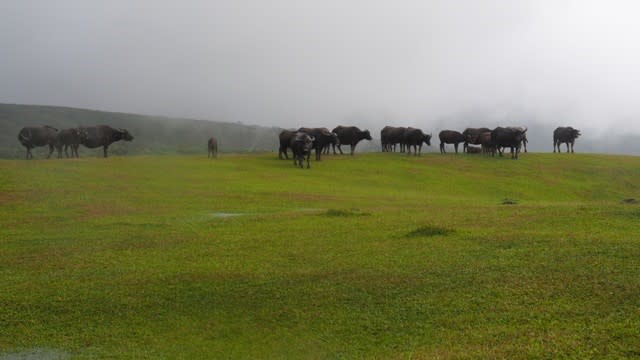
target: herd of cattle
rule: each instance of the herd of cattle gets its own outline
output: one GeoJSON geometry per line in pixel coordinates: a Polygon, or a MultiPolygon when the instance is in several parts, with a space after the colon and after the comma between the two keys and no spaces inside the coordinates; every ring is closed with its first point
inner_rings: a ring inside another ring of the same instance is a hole
{"type": "MultiPolygon", "coordinates": [[[[69,157],[68,149],[71,148],[71,156],[78,157],[79,144],[91,148],[102,147],[106,158],[110,143],[121,140],[132,141],[133,137],[126,129],[117,129],[104,125],[73,128],[60,130],[46,126],[25,127],[19,131],[18,140],[27,150],[27,159],[33,158],[31,149],[41,146],[49,146],[48,159],[56,148],[58,157],[62,158],[62,150],[69,157]]],[[[315,158],[319,161],[322,153],[328,153],[331,147],[336,155],[336,147],[342,155],[341,145],[350,145],[350,155],[353,155],[357,144],[362,140],[372,140],[370,132],[353,126],[339,126],[330,131],[326,128],[300,128],[296,131],[284,130],[279,134],[279,159],[289,159],[287,149],[292,149],[295,166],[303,167],[305,159],[308,167],[311,151],[315,149],[315,158]]],[[[522,147],[527,152],[527,128],[519,127],[498,127],[492,130],[488,128],[468,128],[461,132],[450,130],[444,130],[439,133],[440,152],[445,153],[445,144],[453,144],[456,154],[460,143],[464,144],[462,152],[474,153],[503,154],[504,149],[509,148],[513,159],[517,159],[522,147]]],[[[409,154],[420,155],[423,143],[431,146],[432,134],[426,134],[420,129],[409,127],[398,127],[386,126],[381,131],[381,147],[383,152],[393,152],[399,146],[399,151],[409,154]]],[[[581,135],[580,131],[571,127],[558,127],[553,134],[554,152],[560,152],[560,146],[563,142],[567,147],[567,152],[573,152],[574,141],[581,135]]],[[[216,139],[212,137],[208,141],[208,157],[217,157],[218,147],[216,139]]]]}
{"type": "MultiPolygon", "coordinates": [[[[301,128],[296,131],[284,130],[279,134],[279,159],[288,158],[287,150],[291,147],[295,166],[303,167],[303,162],[306,157],[307,168],[311,167],[309,161],[311,150],[315,150],[316,160],[320,160],[321,154],[329,152],[331,146],[335,152],[336,145],[342,155],[341,144],[350,144],[352,156],[358,142],[364,139],[371,140],[371,136],[368,130],[363,131],[353,126],[339,126],[330,131],[326,128],[301,128]]],[[[446,153],[445,144],[453,144],[457,154],[459,145],[463,143],[463,152],[492,154],[493,157],[497,152],[502,157],[504,149],[509,148],[513,159],[517,159],[522,148],[527,152],[527,127],[498,127],[492,130],[488,128],[468,128],[461,132],[450,130],[444,130],[439,133],[440,147],[440,153],[446,153]]],[[[386,126],[381,131],[381,152],[395,152],[398,145],[400,152],[405,152],[410,155],[413,147],[413,155],[420,155],[423,143],[430,146],[432,134],[426,134],[420,129],[409,127],[398,127],[386,126]]],[[[575,141],[580,135],[580,131],[571,127],[558,127],[553,134],[554,152],[560,152],[560,144],[565,143],[567,147],[567,152],[572,152],[575,141]]]]}
{"type": "Polygon", "coordinates": [[[58,158],[62,158],[62,154],[63,148],[67,157],[69,157],[68,149],[71,148],[71,156],[79,157],[78,152],[79,145],[83,145],[89,148],[96,148],[103,147],[104,157],[107,157],[109,144],[119,140],[132,141],[134,137],[126,129],[117,129],[104,125],[74,128],[59,130],[50,126],[45,126],[26,127],[22,128],[18,135],[18,139],[22,145],[26,147],[27,151],[26,158],[29,159],[34,158],[30,150],[36,147],[45,146],[49,147],[48,159],[51,155],[55,148],[58,153],[58,158]]]}

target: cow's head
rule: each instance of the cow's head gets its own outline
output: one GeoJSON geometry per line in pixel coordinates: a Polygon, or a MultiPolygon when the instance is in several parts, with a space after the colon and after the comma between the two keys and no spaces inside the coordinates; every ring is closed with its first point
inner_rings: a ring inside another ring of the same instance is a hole
{"type": "Polygon", "coordinates": [[[118,129],[119,132],[122,140],[129,141],[131,141],[135,138],[125,129],[120,129],[122,128],[118,129]]]}
{"type": "Polygon", "coordinates": [[[367,140],[372,140],[372,138],[370,134],[369,130],[365,130],[364,132],[363,130],[364,138],[367,140]]]}
{"type": "Polygon", "coordinates": [[[577,138],[581,135],[580,130],[576,129],[571,129],[572,136],[574,139],[577,138]]]}
{"type": "Polygon", "coordinates": [[[314,137],[309,135],[305,135],[304,140],[304,147],[303,147],[305,151],[311,151],[311,150],[313,147],[313,143],[315,140],[315,138],[314,137]]]}
{"type": "Polygon", "coordinates": [[[88,139],[89,138],[89,134],[87,129],[83,127],[79,127],[75,129],[74,129],[77,133],[81,142],[82,142],[88,139]]]}
{"type": "Polygon", "coordinates": [[[429,146],[431,145],[430,141],[432,136],[432,134],[425,134],[424,137],[423,141],[429,146]]]}

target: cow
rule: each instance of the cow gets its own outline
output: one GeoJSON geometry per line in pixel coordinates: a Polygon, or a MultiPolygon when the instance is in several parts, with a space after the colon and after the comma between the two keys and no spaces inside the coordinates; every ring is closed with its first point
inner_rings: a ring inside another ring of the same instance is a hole
{"type": "Polygon", "coordinates": [[[104,157],[108,157],[108,146],[114,142],[122,140],[127,141],[132,141],[134,138],[126,129],[116,129],[106,125],[96,125],[98,126],[84,127],[80,128],[82,133],[81,140],[81,144],[88,148],[94,148],[103,147],[104,157]]]}
{"type": "MultiPolygon", "coordinates": [[[[511,148],[512,159],[518,159],[518,154],[519,154],[523,139],[526,133],[527,128],[514,128],[512,127],[508,128],[500,127],[496,127],[491,133],[491,140],[496,148],[507,147],[511,148]]],[[[495,150],[493,154],[495,155],[495,150]]],[[[502,153],[499,154],[502,156],[502,153]]]]}
{"type": "Polygon", "coordinates": [[[479,146],[468,145],[467,148],[467,153],[472,154],[478,154],[482,152],[482,148],[479,146]]]}
{"type": "Polygon", "coordinates": [[[315,153],[316,161],[321,161],[321,154],[323,149],[331,144],[336,144],[339,146],[340,143],[337,134],[331,132],[326,128],[309,128],[303,127],[298,129],[298,132],[304,132],[314,138],[313,149],[315,149],[315,153]]]}
{"type": "MultiPolygon", "coordinates": [[[[337,146],[340,154],[343,154],[341,147],[342,144],[350,144],[351,155],[354,155],[355,148],[358,142],[364,139],[368,140],[372,140],[369,130],[362,131],[358,128],[354,126],[338,126],[331,131],[337,135],[339,142],[337,146]]],[[[334,151],[335,153],[335,146],[334,151]]]]}
{"type": "Polygon", "coordinates": [[[524,133],[523,132],[522,142],[522,146],[524,150],[525,153],[527,153],[527,146],[528,140],[526,134],[526,128],[524,127],[509,127],[507,128],[523,131],[524,133]]]}
{"type": "Polygon", "coordinates": [[[62,158],[62,154],[63,148],[65,155],[69,159],[68,148],[71,148],[71,157],[79,157],[78,150],[83,134],[82,130],[79,128],[70,128],[61,130],[57,134],[55,147],[58,153],[58,158],[62,158]]]}
{"type": "Polygon", "coordinates": [[[415,147],[414,148],[414,155],[420,155],[421,150],[423,142],[430,146],[431,133],[428,135],[423,133],[421,129],[417,129],[409,127],[404,133],[403,142],[406,146],[407,152],[409,156],[411,153],[411,146],[415,147]]]}
{"type": "Polygon", "coordinates": [[[466,152],[469,144],[477,145],[481,144],[478,139],[479,135],[486,132],[490,132],[492,130],[488,128],[466,128],[462,133],[465,139],[463,146],[463,152],[466,152]]]}
{"type": "Polygon", "coordinates": [[[335,134],[335,137],[331,136],[333,137],[329,140],[329,144],[327,144],[324,148],[323,154],[329,154],[332,147],[333,147],[334,154],[335,156],[335,146],[340,144],[338,139],[337,134],[333,133],[331,134],[335,134]]]}
{"type": "Polygon", "coordinates": [[[32,159],[33,155],[31,149],[42,146],[49,146],[49,153],[47,156],[47,160],[51,155],[53,153],[56,142],[58,130],[50,126],[44,125],[42,126],[35,126],[25,127],[21,129],[18,135],[18,139],[21,144],[26,147],[27,151],[26,155],[26,159],[32,159]]]}
{"type": "Polygon", "coordinates": [[[293,154],[294,162],[294,166],[298,166],[303,169],[303,165],[306,155],[307,168],[310,168],[310,164],[309,161],[311,150],[313,147],[314,138],[308,134],[304,132],[297,132],[292,136],[289,147],[291,147],[293,154]]]}
{"type": "Polygon", "coordinates": [[[560,143],[565,143],[567,147],[567,153],[569,152],[574,153],[574,147],[575,139],[581,135],[580,130],[575,129],[571,127],[559,127],[553,131],[554,154],[556,151],[556,146],[559,153],[561,152],[560,147],[560,143]]]}
{"type": "Polygon", "coordinates": [[[381,136],[382,152],[390,152],[395,151],[396,144],[400,144],[400,152],[404,152],[404,148],[405,144],[403,142],[404,134],[407,129],[406,127],[399,127],[385,126],[381,131],[381,136]]]}
{"type": "Polygon", "coordinates": [[[290,146],[292,138],[296,135],[296,131],[288,130],[282,130],[279,135],[279,140],[280,144],[279,149],[279,159],[283,160],[283,153],[286,160],[290,159],[289,158],[287,152],[287,150],[290,146]]]}
{"type": "Polygon", "coordinates": [[[218,144],[217,139],[213,138],[215,137],[210,137],[207,143],[208,151],[208,158],[217,158],[218,152],[218,144]]]}
{"type": "Polygon", "coordinates": [[[445,148],[445,144],[454,144],[456,155],[458,152],[458,147],[459,143],[464,143],[465,141],[463,134],[457,131],[449,130],[444,130],[439,133],[440,145],[440,153],[446,153],[445,148]]]}
{"type": "Polygon", "coordinates": [[[495,151],[495,146],[492,141],[491,138],[491,131],[487,131],[489,132],[484,132],[476,136],[475,140],[477,144],[481,145],[482,151],[484,153],[492,153],[492,155],[495,151]]]}

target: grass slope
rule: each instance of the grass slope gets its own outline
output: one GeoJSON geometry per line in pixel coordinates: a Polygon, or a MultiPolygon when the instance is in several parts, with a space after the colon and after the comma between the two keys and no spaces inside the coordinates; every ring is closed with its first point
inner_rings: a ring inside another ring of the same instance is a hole
{"type": "Polygon", "coordinates": [[[0,161],[0,355],[45,349],[79,358],[478,358],[615,358],[640,356],[640,205],[620,201],[640,197],[640,158],[574,154],[524,154],[519,161],[473,156],[428,154],[418,158],[386,153],[327,157],[307,171],[294,168],[291,161],[280,161],[272,155],[226,155],[214,161],[198,156],[82,158],[75,160],[0,161]]]}

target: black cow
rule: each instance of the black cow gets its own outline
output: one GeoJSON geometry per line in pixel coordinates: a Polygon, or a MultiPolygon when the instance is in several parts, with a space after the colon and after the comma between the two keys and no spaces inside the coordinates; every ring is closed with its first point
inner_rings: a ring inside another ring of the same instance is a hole
{"type": "Polygon", "coordinates": [[[208,151],[208,157],[211,158],[217,158],[218,150],[218,144],[217,140],[213,137],[210,137],[207,143],[208,151]]]}
{"type": "Polygon", "coordinates": [[[478,138],[480,134],[492,131],[488,128],[466,128],[462,133],[465,139],[463,146],[463,152],[466,152],[469,144],[477,145],[481,145],[478,138]]]}
{"type": "Polygon", "coordinates": [[[314,138],[306,133],[304,132],[296,132],[291,139],[290,144],[293,154],[294,162],[294,166],[298,166],[303,169],[304,160],[306,155],[307,168],[310,168],[309,158],[313,144],[314,138]]]}
{"type": "Polygon", "coordinates": [[[567,152],[574,153],[574,147],[575,139],[581,135],[580,131],[571,127],[559,127],[554,130],[553,136],[554,150],[554,154],[556,151],[556,145],[558,152],[561,152],[560,147],[560,143],[565,143],[567,147],[567,152]]]}
{"type": "Polygon", "coordinates": [[[458,152],[458,147],[459,143],[465,143],[465,138],[461,132],[450,130],[444,130],[439,133],[440,145],[440,153],[446,153],[445,148],[445,144],[454,144],[456,155],[458,152]]]}
{"type": "MultiPolygon", "coordinates": [[[[512,159],[518,159],[518,154],[519,154],[523,139],[525,136],[527,128],[518,128],[508,127],[510,128],[496,127],[491,133],[491,139],[496,148],[507,147],[511,148],[512,159]]],[[[499,154],[502,156],[502,153],[499,154]]],[[[495,150],[494,153],[495,156],[495,150]]]]}
{"type": "Polygon", "coordinates": [[[303,127],[298,129],[298,132],[304,132],[306,133],[315,139],[313,143],[313,149],[315,149],[316,161],[321,161],[321,154],[323,149],[331,144],[336,144],[339,146],[340,143],[337,134],[331,132],[326,128],[307,128],[303,127]]]}
{"type": "Polygon", "coordinates": [[[527,153],[527,145],[528,141],[526,133],[526,128],[524,127],[508,127],[511,129],[519,130],[525,132],[523,133],[522,142],[522,146],[524,150],[525,153],[527,153]]]}
{"type": "Polygon", "coordinates": [[[335,137],[331,136],[333,137],[329,140],[329,144],[327,144],[324,148],[323,154],[329,154],[330,152],[331,147],[333,147],[334,154],[335,156],[335,146],[340,144],[337,134],[333,133],[331,133],[335,135],[335,137]]]}
{"type": "Polygon", "coordinates": [[[411,153],[411,146],[415,147],[414,148],[414,155],[419,155],[421,151],[422,145],[423,142],[430,146],[431,134],[424,134],[421,129],[417,129],[409,127],[404,133],[403,142],[406,146],[408,155],[412,154],[411,153]]]}
{"type": "Polygon", "coordinates": [[[289,158],[287,153],[287,149],[290,147],[292,138],[296,135],[296,131],[288,130],[282,130],[279,135],[279,140],[280,144],[279,149],[279,159],[283,159],[283,153],[286,160],[290,159],[289,158]]]}
{"type": "Polygon", "coordinates": [[[25,127],[21,129],[18,135],[18,139],[22,145],[26,147],[27,151],[26,156],[27,159],[32,159],[33,157],[31,150],[32,148],[49,145],[49,153],[46,158],[49,158],[53,152],[57,137],[58,130],[52,127],[44,125],[45,126],[25,127]]]}
{"type": "Polygon", "coordinates": [[[55,146],[57,150],[58,154],[58,158],[62,158],[62,154],[63,148],[65,154],[67,158],[69,158],[68,149],[70,147],[72,152],[71,157],[79,157],[78,150],[81,140],[82,132],[80,128],[70,128],[61,130],[57,133],[55,146]]]}
{"type": "Polygon", "coordinates": [[[381,131],[381,136],[382,152],[390,152],[395,151],[396,144],[400,144],[400,152],[404,152],[405,145],[403,142],[404,138],[404,134],[407,129],[406,127],[399,127],[385,126],[381,131]]]}
{"type": "Polygon", "coordinates": [[[115,129],[106,125],[96,125],[98,126],[84,127],[80,128],[81,132],[81,144],[89,148],[94,148],[103,147],[104,157],[108,157],[108,148],[111,143],[122,140],[131,141],[135,138],[125,129],[115,129]]]}
{"type": "MultiPolygon", "coordinates": [[[[369,130],[362,131],[358,128],[354,126],[338,126],[331,131],[336,134],[340,143],[337,146],[340,153],[343,154],[341,147],[342,144],[349,144],[351,149],[350,155],[354,155],[355,148],[358,142],[364,139],[368,140],[372,140],[369,130]]],[[[334,151],[335,153],[335,146],[334,151]]]]}
{"type": "Polygon", "coordinates": [[[475,143],[481,145],[482,151],[484,153],[494,153],[496,149],[494,143],[492,142],[491,135],[491,131],[487,131],[489,132],[484,132],[476,136],[475,141],[475,143]]]}

